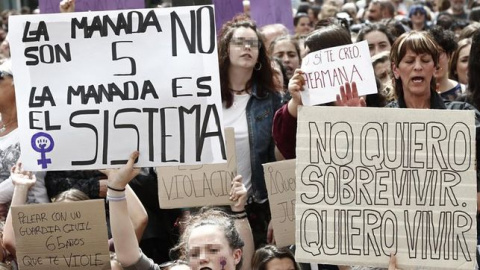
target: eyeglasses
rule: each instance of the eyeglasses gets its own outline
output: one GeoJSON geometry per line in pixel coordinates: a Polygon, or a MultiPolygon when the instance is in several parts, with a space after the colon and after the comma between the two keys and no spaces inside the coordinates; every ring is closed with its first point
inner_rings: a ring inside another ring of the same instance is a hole
{"type": "Polygon", "coordinates": [[[261,44],[259,40],[255,39],[234,38],[233,38],[230,43],[235,46],[240,47],[247,47],[253,49],[259,49],[261,46],[261,44]]]}
{"type": "Polygon", "coordinates": [[[175,261],[171,261],[165,262],[159,265],[159,267],[161,270],[168,269],[166,268],[174,266],[179,265],[187,265],[189,264],[185,261],[181,260],[173,260],[175,261]]]}

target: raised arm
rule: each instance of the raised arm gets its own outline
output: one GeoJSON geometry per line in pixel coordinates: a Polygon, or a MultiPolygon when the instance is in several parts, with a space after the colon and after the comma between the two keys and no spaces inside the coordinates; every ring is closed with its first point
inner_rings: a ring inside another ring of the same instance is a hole
{"type": "Polygon", "coordinates": [[[129,217],[131,221],[135,231],[136,239],[140,242],[148,222],[148,215],[143,205],[137,196],[128,184],[126,187],[126,197],[129,217]]]}
{"type": "Polygon", "coordinates": [[[124,266],[130,266],[137,262],[141,256],[138,242],[132,222],[129,216],[129,208],[127,204],[126,192],[125,191],[129,181],[135,177],[138,174],[139,170],[133,168],[134,163],[139,154],[137,151],[132,153],[126,165],[119,169],[115,170],[107,170],[103,171],[108,177],[108,185],[107,198],[109,202],[110,216],[110,223],[112,234],[114,241],[117,260],[124,266]]]}
{"type": "Polygon", "coordinates": [[[245,205],[247,198],[247,191],[242,181],[242,176],[236,176],[232,182],[232,187],[230,193],[230,199],[233,203],[231,207],[232,212],[237,215],[238,218],[235,218],[235,226],[238,231],[240,236],[244,242],[243,253],[243,261],[242,270],[247,270],[251,269],[251,263],[253,255],[255,251],[253,237],[250,225],[246,215],[245,209],[245,205]]]}
{"type": "MultiPolygon", "coordinates": [[[[23,171],[22,165],[19,161],[11,170],[11,175],[12,181],[14,185],[14,191],[11,206],[15,206],[27,204],[26,203],[29,189],[35,184],[36,180],[35,175],[30,172],[23,171]]],[[[4,229],[3,238],[3,243],[5,248],[16,258],[16,241],[13,227],[12,218],[12,214],[9,210],[7,217],[4,229]]]]}

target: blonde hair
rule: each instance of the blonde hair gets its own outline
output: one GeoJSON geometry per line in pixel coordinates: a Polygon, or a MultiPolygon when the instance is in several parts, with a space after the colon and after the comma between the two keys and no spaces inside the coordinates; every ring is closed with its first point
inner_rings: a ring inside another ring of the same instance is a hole
{"type": "Polygon", "coordinates": [[[55,197],[51,199],[53,203],[54,202],[74,201],[81,201],[88,200],[90,199],[87,194],[77,189],[72,188],[56,195],[55,197]]]}

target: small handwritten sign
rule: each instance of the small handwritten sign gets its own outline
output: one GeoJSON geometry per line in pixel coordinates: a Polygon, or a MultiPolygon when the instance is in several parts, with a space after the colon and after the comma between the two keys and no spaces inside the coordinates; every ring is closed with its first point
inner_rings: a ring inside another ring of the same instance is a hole
{"type": "Polygon", "coordinates": [[[296,159],[287,160],[263,164],[266,184],[271,212],[271,220],[274,230],[275,241],[277,246],[282,247],[295,244],[295,196],[296,184],[295,171],[296,159]]]}
{"type": "Polygon", "coordinates": [[[158,186],[160,207],[164,209],[175,208],[204,206],[209,205],[227,205],[231,204],[229,197],[231,182],[237,174],[237,169],[235,145],[234,128],[225,128],[227,152],[227,163],[221,164],[213,164],[174,166],[162,166],[156,168],[158,177],[158,186]]]}
{"type": "Polygon", "coordinates": [[[56,203],[18,206],[12,206],[12,219],[16,239],[17,255],[17,261],[21,270],[28,269],[42,270],[89,269],[110,269],[110,257],[108,247],[106,220],[103,200],[89,200],[80,202],[56,203]]]}
{"type": "Polygon", "coordinates": [[[367,42],[363,41],[358,43],[330,48],[310,53],[302,61],[302,70],[304,74],[306,90],[301,92],[303,105],[316,105],[331,102],[336,100],[336,95],[340,93],[340,87],[347,82],[351,83],[356,82],[359,95],[364,95],[377,93],[375,78],[367,42]]]}

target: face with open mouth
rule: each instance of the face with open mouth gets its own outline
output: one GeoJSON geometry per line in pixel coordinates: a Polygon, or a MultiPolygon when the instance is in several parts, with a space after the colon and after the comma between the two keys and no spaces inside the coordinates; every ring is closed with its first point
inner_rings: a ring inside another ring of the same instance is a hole
{"type": "Polygon", "coordinates": [[[435,71],[435,65],[432,56],[429,54],[417,54],[409,49],[401,60],[398,66],[393,65],[393,71],[396,79],[400,78],[403,86],[403,92],[406,98],[410,96],[422,96],[429,95],[430,91],[430,84],[435,71]]]}
{"type": "Polygon", "coordinates": [[[235,266],[239,263],[243,252],[239,249],[232,250],[227,239],[226,239],[224,231],[217,225],[204,225],[194,228],[191,232],[188,242],[188,253],[189,263],[192,270],[235,270],[235,266]]]}

